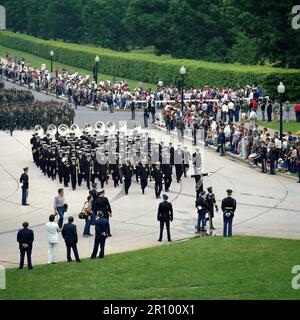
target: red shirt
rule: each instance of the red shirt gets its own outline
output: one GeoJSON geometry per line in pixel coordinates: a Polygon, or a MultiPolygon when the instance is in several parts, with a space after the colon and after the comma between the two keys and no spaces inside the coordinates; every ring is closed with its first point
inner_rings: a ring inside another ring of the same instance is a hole
{"type": "Polygon", "coordinates": [[[296,104],[294,107],[294,109],[297,113],[297,110],[299,113],[300,109],[300,104],[296,104]]]}

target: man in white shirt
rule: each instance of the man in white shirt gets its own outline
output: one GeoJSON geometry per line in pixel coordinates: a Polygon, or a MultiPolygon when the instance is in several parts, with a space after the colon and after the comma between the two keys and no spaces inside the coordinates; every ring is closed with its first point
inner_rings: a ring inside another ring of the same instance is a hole
{"type": "Polygon", "coordinates": [[[224,103],[221,108],[221,112],[222,120],[224,123],[227,122],[227,116],[228,112],[229,108],[228,110],[228,105],[225,103],[224,103]]]}
{"type": "Polygon", "coordinates": [[[46,222],[46,227],[48,246],[48,264],[55,264],[57,261],[58,239],[59,241],[58,232],[62,230],[59,228],[58,224],[54,222],[55,218],[55,214],[51,214],[49,218],[49,222],[47,224],[46,222]]]}
{"type": "Polygon", "coordinates": [[[249,116],[250,124],[250,125],[254,127],[256,123],[257,119],[257,115],[255,111],[252,109],[249,116]]]}

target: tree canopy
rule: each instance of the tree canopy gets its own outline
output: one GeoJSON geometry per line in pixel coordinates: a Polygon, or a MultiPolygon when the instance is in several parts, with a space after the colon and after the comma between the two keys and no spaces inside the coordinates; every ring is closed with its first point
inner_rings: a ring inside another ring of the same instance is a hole
{"type": "Polygon", "coordinates": [[[7,24],[9,29],[47,39],[60,39],[67,42],[87,43],[118,50],[124,50],[153,46],[156,54],[169,54],[174,57],[200,59],[210,61],[227,62],[247,64],[270,63],[280,66],[300,68],[300,30],[293,29],[291,25],[292,13],[292,8],[295,4],[295,0],[288,0],[276,2],[271,0],[84,0],[3,0],[2,4],[7,8],[7,24]]]}

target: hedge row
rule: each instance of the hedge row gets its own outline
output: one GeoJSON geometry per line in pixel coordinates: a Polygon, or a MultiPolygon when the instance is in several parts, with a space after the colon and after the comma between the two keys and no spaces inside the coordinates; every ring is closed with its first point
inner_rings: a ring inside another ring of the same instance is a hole
{"type": "Polygon", "coordinates": [[[204,85],[220,87],[253,84],[261,86],[271,97],[277,97],[277,86],[281,80],[285,85],[287,97],[291,100],[296,100],[300,95],[300,70],[292,69],[284,69],[262,66],[248,66],[228,64],[213,63],[201,61],[174,59],[167,57],[159,57],[149,54],[120,52],[99,48],[60,42],[58,41],[48,41],[7,31],[0,31],[0,45],[34,54],[38,54],[38,56],[49,59],[49,53],[52,49],[55,53],[55,61],[89,70],[94,63],[95,56],[99,54],[101,73],[134,79],[145,82],[156,83],[161,80],[166,84],[176,84],[179,78],[179,70],[182,65],[186,66],[187,72],[185,82],[187,86],[193,86],[204,85]]]}

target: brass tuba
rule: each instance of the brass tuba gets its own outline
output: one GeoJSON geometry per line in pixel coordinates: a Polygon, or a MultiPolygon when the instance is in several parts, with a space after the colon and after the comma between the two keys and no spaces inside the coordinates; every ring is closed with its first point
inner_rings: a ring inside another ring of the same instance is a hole
{"type": "Polygon", "coordinates": [[[47,134],[50,134],[51,136],[55,136],[57,132],[57,128],[54,124],[50,124],[47,129],[47,134]]]}
{"type": "Polygon", "coordinates": [[[58,127],[58,132],[60,136],[66,136],[69,132],[69,127],[67,126],[68,125],[62,124],[58,127]]]}
{"type": "Polygon", "coordinates": [[[84,126],[84,127],[83,131],[87,133],[91,133],[92,131],[92,125],[90,123],[86,123],[84,126]]]}
{"type": "Polygon", "coordinates": [[[44,131],[41,125],[36,125],[34,128],[34,133],[37,133],[40,138],[43,134],[44,132],[44,131]]]}
{"type": "Polygon", "coordinates": [[[106,124],[106,129],[110,132],[108,133],[113,133],[115,129],[116,126],[114,125],[116,124],[111,121],[108,121],[106,124]]]}
{"type": "Polygon", "coordinates": [[[105,125],[102,121],[98,121],[97,123],[96,121],[95,128],[96,132],[99,133],[104,133],[105,129],[105,125]]]}
{"type": "Polygon", "coordinates": [[[75,134],[75,136],[78,136],[80,131],[80,129],[78,125],[77,124],[73,124],[70,126],[69,133],[75,134]]]}

